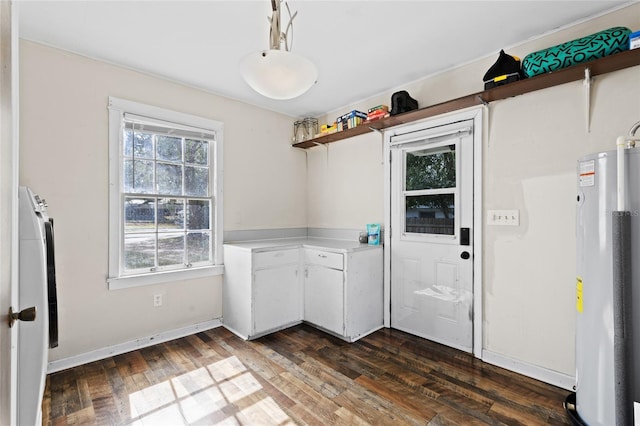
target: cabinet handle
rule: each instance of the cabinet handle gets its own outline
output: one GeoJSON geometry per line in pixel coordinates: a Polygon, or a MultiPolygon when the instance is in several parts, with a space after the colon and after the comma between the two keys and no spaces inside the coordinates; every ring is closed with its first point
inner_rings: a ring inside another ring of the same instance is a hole
{"type": "Polygon", "coordinates": [[[318,254],[318,257],[323,258],[327,258],[327,255],[322,254],[318,254]]]}

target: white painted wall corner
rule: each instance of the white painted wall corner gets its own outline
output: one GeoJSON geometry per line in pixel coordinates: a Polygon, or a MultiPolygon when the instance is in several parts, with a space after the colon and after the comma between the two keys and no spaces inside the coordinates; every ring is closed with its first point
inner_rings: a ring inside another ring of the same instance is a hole
{"type": "Polygon", "coordinates": [[[528,363],[505,356],[491,351],[483,350],[481,359],[485,362],[534,379],[553,385],[569,391],[574,391],[574,387],[576,383],[575,377],[528,363]]]}

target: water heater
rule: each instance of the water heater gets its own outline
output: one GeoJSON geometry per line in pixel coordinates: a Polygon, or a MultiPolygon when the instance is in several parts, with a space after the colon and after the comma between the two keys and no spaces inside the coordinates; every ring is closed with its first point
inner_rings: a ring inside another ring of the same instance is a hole
{"type": "MultiPolygon", "coordinates": [[[[616,407],[614,369],[618,368],[614,359],[614,312],[617,308],[614,303],[613,277],[615,260],[612,252],[614,244],[612,225],[613,212],[617,210],[617,155],[616,150],[589,155],[578,161],[576,317],[576,386],[575,405],[579,420],[590,426],[602,425],[610,426],[616,424],[616,407]]],[[[640,358],[640,148],[626,149],[626,212],[630,216],[631,258],[631,286],[632,299],[630,305],[636,308],[632,312],[632,336],[630,345],[634,360],[640,358]]],[[[640,361],[634,361],[627,372],[632,389],[630,397],[636,406],[640,400],[640,361]]]]}

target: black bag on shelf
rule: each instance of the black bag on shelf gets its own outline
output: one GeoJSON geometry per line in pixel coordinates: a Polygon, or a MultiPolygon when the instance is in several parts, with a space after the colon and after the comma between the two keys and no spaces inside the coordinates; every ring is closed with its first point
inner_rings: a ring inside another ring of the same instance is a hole
{"type": "Polygon", "coordinates": [[[394,93],[391,98],[391,103],[392,109],[390,113],[391,116],[410,111],[418,109],[418,102],[410,96],[408,92],[403,90],[398,92],[394,93]]]}
{"type": "Polygon", "coordinates": [[[505,53],[504,50],[501,50],[498,59],[489,69],[485,74],[483,78],[484,86],[485,90],[519,80],[524,77],[521,70],[521,62],[519,58],[505,53]]]}

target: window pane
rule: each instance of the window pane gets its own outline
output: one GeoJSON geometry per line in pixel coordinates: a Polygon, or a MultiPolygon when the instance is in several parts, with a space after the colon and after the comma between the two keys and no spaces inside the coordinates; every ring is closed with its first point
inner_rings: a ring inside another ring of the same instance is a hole
{"type": "Polygon", "coordinates": [[[152,134],[139,132],[140,131],[133,131],[133,150],[132,155],[136,158],[144,158],[153,159],[154,152],[153,145],[153,139],[152,134]]]}
{"type": "Polygon", "coordinates": [[[210,229],[210,201],[206,200],[187,200],[187,229],[192,230],[206,230],[210,229]]]}
{"type": "Polygon", "coordinates": [[[406,190],[416,190],[431,189],[452,188],[456,187],[456,168],[455,145],[448,146],[415,151],[406,153],[406,190]]]}
{"type": "Polygon", "coordinates": [[[199,232],[195,233],[189,233],[187,236],[187,242],[188,262],[191,263],[212,261],[211,260],[210,232],[199,232]]]}
{"type": "Polygon", "coordinates": [[[186,139],[185,142],[185,162],[194,164],[203,165],[207,165],[209,156],[208,152],[209,148],[209,142],[205,141],[186,139]]]}
{"type": "Polygon", "coordinates": [[[158,233],[158,262],[159,266],[184,265],[184,234],[166,234],[158,233]]]}
{"type": "Polygon", "coordinates": [[[198,196],[208,196],[209,169],[205,167],[197,167],[185,166],[185,195],[198,196]]]}
{"type": "Polygon", "coordinates": [[[182,194],[182,165],[177,165],[161,163],[157,163],[157,190],[158,194],[178,195],[182,194]]]}
{"type": "Polygon", "coordinates": [[[143,198],[125,197],[125,233],[155,232],[155,200],[152,198],[143,198]]]}
{"type": "Polygon", "coordinates": [[[454,235],[454,221],[455,217],[454,194],[437,194],[439,195],[406,196],[405,215],[405,233],[439,234],[454,235]]]}
{"type": "Polygon", "coordinates": [[[157,160],[174,161],[182,161],[182,139],[180,138],[164,136],[157,136],[157,160]]]}
{"type": "Polygon", "coordinates": [[[125,236],[124,247],[124,262],[126,270],[145,268],[151,268],[155,266],[156,238],[156,234],[130,234],[125,236]]]}
{"type": "Polygon", "coordinates": [[[158,199],[158,231],[184,230],[184,200],[161,198],[163,199],[158,199]]]}
{"type": "Polygon", "coordinates": [[[124,130],[123,133],[123,155],[129,157],[131,157],[133,153],[133,131],[131,130],[124,130]]]}
{"type": "Polygon", "coordinates": [[[124,160],[124,192],[139,193],[148,193],[153,191],[153,161],[143,160],[124,160]]]}

